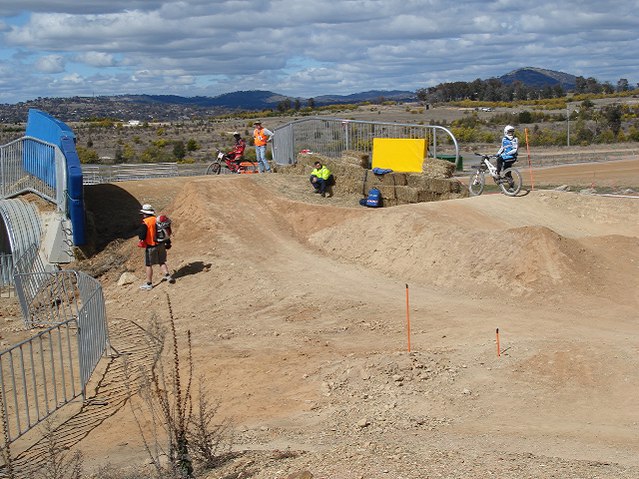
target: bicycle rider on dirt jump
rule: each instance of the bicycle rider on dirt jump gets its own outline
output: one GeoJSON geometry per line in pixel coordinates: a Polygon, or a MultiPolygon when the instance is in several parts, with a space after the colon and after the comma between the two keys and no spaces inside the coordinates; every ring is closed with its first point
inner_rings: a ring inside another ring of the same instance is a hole
{"type": "Polygon", "coordinates": [[[501,146],[499,150],[496,154],[497,162],[497,175],[500,176],[502,169],[510,168],[517,161],[518,147],[518,139],[515,135],[515,128],[508,124],[504,129],[504,136],[501,142],[501,146]]]}

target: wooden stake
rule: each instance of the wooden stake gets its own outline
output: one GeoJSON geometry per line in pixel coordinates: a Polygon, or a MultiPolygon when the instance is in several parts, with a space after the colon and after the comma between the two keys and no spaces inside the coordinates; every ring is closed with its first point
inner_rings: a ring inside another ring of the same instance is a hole
{"type": "Polygon", "coordinates": [[[497,353],[497,357],[500,357],[500,343],[499,332],[499,328],[496,328],[496,341],[497,353]]]}

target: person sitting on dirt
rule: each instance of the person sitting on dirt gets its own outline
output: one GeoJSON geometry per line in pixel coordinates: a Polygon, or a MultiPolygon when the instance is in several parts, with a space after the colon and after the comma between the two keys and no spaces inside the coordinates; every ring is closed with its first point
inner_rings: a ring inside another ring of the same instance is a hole
{"type": "Polygon", "coordinates": [[[235,163],[236,167],[240,168],[239,167],[239,163],[242,161],[244,152],[246,147],[246,141],[242,139],[239,132],[234,132],[233,134],[235,141],[234,148],[225,155],[235,163]]]}
{"type": "Polygon", "coordinates": [[[311,173],[310,178],[311,183],[315,189],[314,193],[321,194],[322,198],[326,196],[326,192],[334,183],[334,178],[330,170],[319,161],[314,162],[314,168],[311,173]]]}
{"type": "Polygon", "coordinates": [[[517,159],[518,149],[518,138],[514,135],[515,129],[512,125],[507,125],[504,129],[504,136],[502,139],[500,150],[496,153],[497,161],[497,175],[499,176],[503,168],[506,169],[511,167],[517,159]]]}

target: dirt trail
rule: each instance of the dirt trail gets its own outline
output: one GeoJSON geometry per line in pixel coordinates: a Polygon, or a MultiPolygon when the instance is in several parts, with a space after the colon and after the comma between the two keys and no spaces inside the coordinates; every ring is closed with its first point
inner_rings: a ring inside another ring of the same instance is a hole
{"type": "MultiPolygon", "coordinates": [[[[116,188],[86,191],[93,205],[151,203],[174,218],[174,244],[168,258],[177,280],[175,285],[160,283],[151,292],[138,291],[138,284],[116,285],[123,268],[143,279],[142,259],[135,240],[121,227],[121,241],[96,257],[123,264],[102,276],[114,345],[127,342],[117,326],[131,320],[144,324],[153,312],[166,321],[168,294],[180,336],[191,329],[197,369],[220,404],[220,417],[234,417],[238,448],[252,451],[208,477],[227,477],[242,470],[256,479],[281,478],[307,469],[316,478],[514,477],[639,478],[639,444],[636,439],[639,410],[636,400],[639,340],[637,329],[639,246],[638,200],[599,197],[553,191],[534,191],[514,199],[498,195],[374,210],[358,207],[354,198],[319,199],[284,174],[249,177],[211,177],[120,183],[116,188]],[[406,284],[410,296],[411,353],[407,353],[406,284]],[[496,355],[496,327],[500,330],[501,356],[496,355]],[[296,452],[280,456],[267,452],[278,449],[296,452]]],[[[134,425],[124,409],[93,430],[80,445],[93,465],[106,459],[119,465],[144,457],[134,425]]],[[[98,215],[106,231],[120,222],[95,206],[98,215]]],[[[136,209],[125,216],[135,226],[136,209]]]]}

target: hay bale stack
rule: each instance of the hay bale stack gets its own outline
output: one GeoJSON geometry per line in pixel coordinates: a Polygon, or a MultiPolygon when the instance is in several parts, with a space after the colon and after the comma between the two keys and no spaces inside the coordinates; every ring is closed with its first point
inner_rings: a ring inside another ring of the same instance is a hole
{"type": "Polygon", "coordinates": [[[455,165],[445,160],[429,159],[424,160],[424,173],[415,173],[393,172],[382,175],[376,175],[362,165],[368,165],[369,157],[359,152],[345,151],[339,159],[330,158],[314,153],[299,154],[295,164],[277,168],[277,173],[308,176],[312,170],[314,162],[319,161],[330,169],[334,175],[336,180],[335,193],[358,194],[365,196],[370,189],[374,187],[381,191],[383,200],[385,206],[464,197],[468,196],[468,191],[453,176],[455,165]]]}

